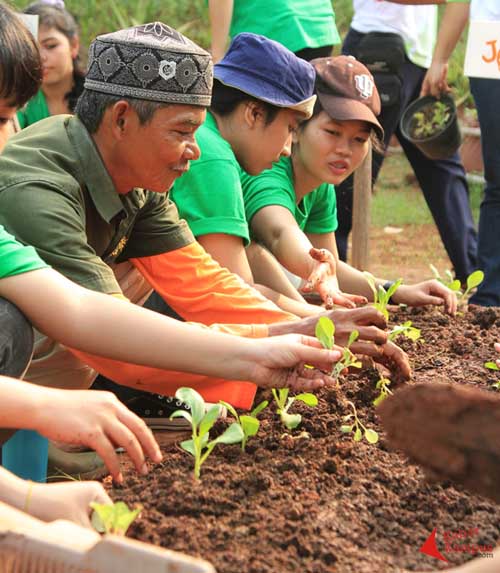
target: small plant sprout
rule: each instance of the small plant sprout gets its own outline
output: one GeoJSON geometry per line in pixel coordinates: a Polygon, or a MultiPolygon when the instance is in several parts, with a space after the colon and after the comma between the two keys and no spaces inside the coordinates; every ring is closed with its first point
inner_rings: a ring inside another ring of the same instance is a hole
{"type": "Polygon", "coordinates": [[[377,406],[389,396],[394,393],[389,389],[389,385],[391,384],[391,380],[387,378],[381,377],[377,382],[375,387],[381,392],[379,394],[373,401],[374,406],[377,406]]]}
{"type": "MultiPolygon", "coordinates": [[[[338,382],[341,372],[348,367],[361,368],[362,364],[351,351],[350,346],[359,338],[359,332],[355,330],[350,333],[348,343],[344,348],[342,357],[334,366],[330,375],[338,382]]],[[[335,333],[335,324],[328,318],[323,316],[319,318],[315,328],[315,334],[317,338],[326,349],[332,349],[335,341],[334,335],[335,333]]]]}
{"type": "Polygon", "coordinates": [[[402,279],[399,279],[392,284],[390,288],[386,291],[382,285],[376,286],[374,276],[370,273],[364,270],[365,277],[373,293],[374,301],[372,305],[383,314],[386,319],[390,318],[387,307],[391,298],[402,283],[402,279]]]}
{"type": "MultiPolygon", "coordinates": [[[[488,369],[494,371],[500,371],[500,367],[498,366],[496,362],[489,361],[483,364],[488,369]]],[[[492,387],[496,389],[498,391],[500,391],[500,380],[492,384],[492,387]]]]}
{"type": "Polygon", "coordinates": [[[362,424],[358,417],[355,405],[352,402],[348,401],[349,406],[350,406],[354,412],[343,417],[343,422],[354,422],[351,424],[345,424],[341,426],[341,431],[346,434],[353,433],[353,440],[357,442],[361,441],[364,435],[367,442],[371,444],[377,443],[379,439],[378,433],[375,430],[368,428],[362,424]]]}
{"type": "Polygon", "coordinates": [[[101,504],[91,501],[90,506],[93,510],[91,517],[91,521],[92,525],[97,532],[125,536],[128,529],[133,522],[139,515],[142,510],[142,506],[138,506],[132,510],[123,502],[119,501],[111,505],[107,504],[101,504]]]}
{"type": "Polygon", "coordinates": [[[459,280],[454,278],[452,272],[448,269],[445,270],[446,279],[442,278],[436,267],[432,264],[430,264],[431,271],[433,272],[434,278],[451,290],[457,293],[461,294],[461,284],[459,280]]]}
{"type": "Polygon", "coordinates": [[[238,415],[238,414],[233,406],[226,402],[221,400],[219,403],[227,408],[230,413],[234,416],[236,423],[240,425],[244,436],[241,442],[241,447],[242,451],[245,451],[246,445],[249,438],[255,436],[258,432],[260,426],[260,422],[257,418],[258,414],[262,412],[268,405],[268,401],[266,400],[260,403],[251,411],[249,415],[238,415]]]}
{"type": "Polygon", "coordinates": [[[421,330],[417,328],[412,326],[412,321],[407,321],[404,323],[396,326],[390,331],[388,335],[388,339],[392,341],[401,335],[415,342],[415,341],[419,339],[421,335],[421,330]]]}
{"type": "Polygon", "coordinates": [[[427,138],[434,134],[442,131],[446,126],[450,120],[451,114],[449,106],[443,102],[439,101],[431,105],[424,107],[421,112],[418,112],[413,115],[413,124],[412,128],[414,137],[419,138],[427,138]]]}
{"type": "Polygon", "coordinates": [[[196,480],[200,480],[200,473],[201,467],[217,444],[232,444],[241,442],[244,438],[244,434],[241,426],[237,423],[232,423],[220,436],[209,442],[209,432],[218,418],[221,408],[220,404],[215,404],[207,410],[203,399],[199,393],[190,388],[183,387],[178,389],[175,394],[176,398],[184,402],[190,406],[191,413],[184,410],[177,410],[169,418],[183,417],[191,423],[192,431],[192,439],[181,442],[180,447],[193,456],[195,461],[194,470],[194,476],[196,480]]]}
{"type": "Polygon", "coordinates": [[[308,393],[302,393],[292,397],[289,397],[289,388],[281,388],[279,389],[272,389],[272,393],[277,405],[277,411],[284,426],[290,430],[297,428],[300,424],[302,420],[302,416],[299,414],[289,414],[288,411],[294,401],[298,400],[311,407],[317,406],[318,400],[314,394],[308,393]]]}
{"type": "Polygon", "coordinates": [[[484,279],[484,272],[480,270],[476,270],[468,276],[466,283],[466,290],[462,294],[459,299],[459,303],[465,302],[471,291],[482,283],[484,279]]]}

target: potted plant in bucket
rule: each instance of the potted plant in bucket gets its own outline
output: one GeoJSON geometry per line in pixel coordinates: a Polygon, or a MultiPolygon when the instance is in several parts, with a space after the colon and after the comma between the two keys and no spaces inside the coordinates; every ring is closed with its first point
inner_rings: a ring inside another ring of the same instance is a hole
{"type": "Polygon", "coordinates": [[[456,107],[453,99],[447,95],[443,95],[440,99],[430,96],[425,96],[414,101],[407,107],[402,116],[400,125],[403,135],[414,144],[430,159],[444,159],[454,154],[459,148],[461,141],[461,136],[457,119],[456,107]]]}

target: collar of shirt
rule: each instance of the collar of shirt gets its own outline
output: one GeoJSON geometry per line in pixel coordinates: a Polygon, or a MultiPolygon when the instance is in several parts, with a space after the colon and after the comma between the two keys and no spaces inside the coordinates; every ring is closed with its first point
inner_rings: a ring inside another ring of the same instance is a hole
{"type": "Polygon", "coordinates": [[[98,150],[91,136],[85,127],[78,118],[72,117],[68,120],[67,127],[68,136],[72,143],[80,161],[85,185],[96,208],[102,218],[108,223],[121,212],[125,215],[125,209],[120,197],[115,188],[98,150]]]}

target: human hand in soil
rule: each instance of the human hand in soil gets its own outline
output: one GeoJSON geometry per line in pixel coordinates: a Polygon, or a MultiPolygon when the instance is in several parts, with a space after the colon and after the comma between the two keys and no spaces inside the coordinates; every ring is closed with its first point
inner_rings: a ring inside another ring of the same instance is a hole
{"type": "Polygon", "coordinates": [[[100,455],[115,481],[119,483],[123,481],[118,457],[115,451],[115,447],[123,447],[129,455],[138,471],[144,474],[148,472],[145,460],[146,454],[153,462],[160,462],[162,457],[159,447],[151,431],[142,420],[121,403],[115,395],[109,392],[86,390],[78,390],[64,391],[45,388],[34,422],[34,428],[49,439],[72,444],[85,445],[93,449],[100,455]]]}
{"type": "Polygon", "coordinates": [[[355,308],[357,304],[366,304],[367,299],[362,296],[349,294],[341,292],[336,274],[336,262],[335,257],[328,249],[323,249],[311,248],[309,253],[314,262],[313,265],[313,270],[309,276],[305,285],[300,289],[302,293],[318,292],[327,309],[331,309],[334,304],[349,308],[355,308]]]}
{"type": "Polygon", "coordinates": [[[86,527],[91,528],[90,516],[92,511],[90,507],[90,502],[96,502],[100,504],[112,504],[112,501],[100,483],[93,481],[74,481],[49,484],[32,483],[27,486],[25,507],[28,513],[41,520],[49,522],[58,519],[65,519],[86,527]]]}
{"type": "Polygon", "coordinates": [[[443,62],[433,61],[426,74],[423,81],[420,96],[431,95],[438,98],[444,93],[449,93],[451,90],[447,82],[448,68],[448,62],[443,62]]]}
{"type": "Polygon", "coordinates": [[[316,390],[328,385],[334,385],[335,381],[326,373],[331,371],[334,363],[340,360],[342,348],[336,346],[331,350],[326,350],[316,338],[310,336],[289,334],[285,336],[279,336],[265,339],[265,344],[260,344],[261,352],[253,362],[250,379],[262,388],[276,388],[287,387],[295,391],[307,391],[316,390]],[[305,365],[313,366],[315,368],[309,368],[305,365]]]}
{"type": "Polygon", "coordinates": [[[299,320],[273,324],[268,326],[268,332],[269,336],[275,336],[283,334],[296,333],[310,336],[314,336],[316,326],[319,316],[325,316],[331,319],[335,325],[335,341],[341,346],[347,344],[350,335],[353,330],[357,330],[359,334],[358,340],[379,344],[383,344],[387,341],[388,335],[384,329],[388,326],[383,315],[372,306],[367,306],[354,309],[337,309],[328,311],[309,317],[299,320]]]}
{"type": "Polygon", "coordinates": [[[455,315],[457,308],[457,298],[455,293],[437,280],[433,279],[412,285],[401,285],[392,297],[393,301],[398,304],[406,304],[410,306],[444,305],[445,310],[448,314],[455,315]]]}
{"type": "Polygon", "coordinates": [[[357,355],[363,355],[367,356],[384,369],[389,371],[389,375],[397,381],[403,381],[411,379],[411,368],[407,354],[397,345],[390,341],[382,345],[377,345],[358,340],[350,346],[351,351],[357,355]]]}
{"type": "MultiPolygon", "coordinates": [[[[498,352],[500,352],[500,343],[495,343],[494,346],[495,350],[498,352]]],[[[496,363],[499,368],[500,368],[500,359],[495,361],[497,362],[496,363]]]]}

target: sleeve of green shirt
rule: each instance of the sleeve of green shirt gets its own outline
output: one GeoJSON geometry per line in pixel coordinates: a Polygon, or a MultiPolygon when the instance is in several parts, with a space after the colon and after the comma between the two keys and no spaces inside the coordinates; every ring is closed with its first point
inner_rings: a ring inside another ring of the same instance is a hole
{"type": "Polygon", "coordinates": [[[11,186],[0,192],[0,223],[11,233],[24,244],[34,246],[39,256],[53,268],[80,285],[96,291],[107,293],[120,293],[121,290],[110,267],[104,263],[87,242],[84,223],[85,215],[82,211],[84,207],[77,199],[73,199],[61,189],[42,182],[34,181],[11,186]],[[19,207],[21,201],[23,207],[19,207]]]}
{"type": "Polygon", "coordinates": [[[323,234],[336,231],[338,225],[335,190],[333,185],[323,184],[313,192],[313,196],[306,224],[305,223],[304,232],[318,234],[323,234]]]}
{"type": "Polygon", "coordinates": [[[180,216],[185,219],[196,237],[217,232],[241,237],[247,245],[249,241],[249,235],[244,206],[240,178],[240,173],[234,162],[216,159],[202,160],[192,163],[190,170],[179,179],[174,185],[172,197],[178,208],[180,216]]]}
{"type": "Polygon", "coordinates": [[[48,265],[41,260],[33,247],[26,246],[22,245],[0,225],[0,279],[25,273],[31,271],[46,268],[48,265]]]}
{"type": "Polygon", "coordinates": [[[293,189],[290,189],[290,184],[286,179],[278,175],[273,171],[269,170],[262,174],[254,177],[246,176],[243,179],[243,193],[246,215],[249,224],[253,216],[262,208],[271,205],[278,205],[287,208],[295,218],[295,207],[293,189]]]}
{"type": "Polygon", "coordinates": [[[138,258],[157,255],[184,247],[194,242],[194,237],[185,221],[180,220],[176,206],[169,198],[167,194],[148,192],[148,198],[146,203],[139,212],[135,221],[134,226],[126,247],[118,259],[119,262],[132,258],[138,258]]]}

